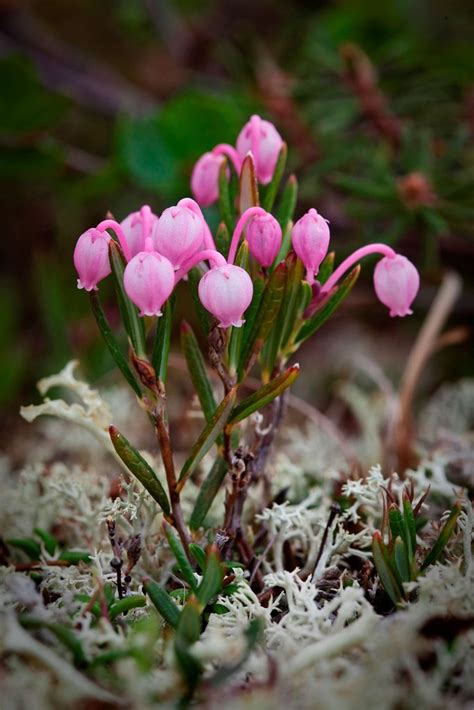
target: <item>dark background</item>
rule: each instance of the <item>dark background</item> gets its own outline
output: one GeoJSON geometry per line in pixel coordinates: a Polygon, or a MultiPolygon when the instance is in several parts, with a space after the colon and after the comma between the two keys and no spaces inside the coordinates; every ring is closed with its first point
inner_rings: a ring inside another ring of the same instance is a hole
{"type": "MultiPolygon", "coordinates": [[[[0,213],[2,218],[0,305],[0,405],[11,414],[4,421],[4,435],[17,419],[17,405],[33,400],[35,380],[60,369],[72,357],[80,357],[89,380],[96,381],[112,367],[88,310],[87,297],[76,289],[71,253],[78,235],[101,219],[109,209],[118,220],[148,201],[156,213],[189,193],[189,176],[194,160],[218,142],[234,142],[240,128],[253,111],[273,120],[290,147],[290,169],[296,172],[301,187],[297,216],[313,205],[331,221],[332,245],[340,258],[352,248],[372,240],[394,244],[420,267],[423,283],[414,318],[394,323],[373,297],[370,265],[339,317],[321,338],[339,337],[342,348],[352,346],[341,334],[364,332],[382,365],[392,374],[394,354],[402,361],[422,322],[445,269],[455,268],[464,278],[464,293],[451,317],[450,326],[468,325],[474,309],[471,275],[474,249],[474,43],[472,2],[425,0],[310,2],[155,0],[42,0],[26,2],[0,1],[0,213]]],[[[427,389],[472,372],[469,339],[438,355],[427,389]]],[[[313,343],[301,356],[310,365],[303,386],[311,398],[314,386],[313,343]]],[[[317,374],[320,389],[325,384],[324,357],[320,356],[317,374]]],[[[206,213],[214,225],[217,215],[212,208],[206,213]]],[[[118,321],[112,298],[109,316],[118,321]]],[[[181,313],[187,313],[189,303],[181,302],[181,313]]]]}

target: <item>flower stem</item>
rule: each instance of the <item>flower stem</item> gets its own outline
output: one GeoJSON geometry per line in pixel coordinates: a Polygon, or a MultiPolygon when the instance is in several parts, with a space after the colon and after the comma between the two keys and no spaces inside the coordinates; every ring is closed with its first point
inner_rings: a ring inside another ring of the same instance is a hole
{"type": "Polygon", "coordinates": [[[228,263],[233,265],[235,258],[241,234],[248,220],[254,216],[267,214],[263,208],[254,206],[244,211],[238,221],[232,237],[228,255],[228,263]]]}
{"type": "Polygon", "coordinates": [[[397,254],[393,249],[385,244],[379,243],[374,243],[358,249],[340,264],[327,281],[321,288],[321,294],[328,293],[336,284],[341,277],[356,263],[365,256],[375,253],[379,253],[386,257],[393,257],[397,254]]]}

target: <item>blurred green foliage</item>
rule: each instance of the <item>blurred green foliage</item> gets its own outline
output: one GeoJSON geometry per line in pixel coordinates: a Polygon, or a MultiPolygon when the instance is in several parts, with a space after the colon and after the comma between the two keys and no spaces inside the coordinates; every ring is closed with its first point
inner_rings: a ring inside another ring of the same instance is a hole
{"type": "MultiPolygon", "coordinates": [[[[13,38],[12,51],[0,61],[0,198],[5,234],[0,251],[5,273],[0,290],[2,369],[1,404],[30,389],[36,378],[62,366],[67,358],[80,354],[94,379],[110,367],[88,313],[88,299],[76,291],[71,256],[76,237],[111,209],[118,220],[147,201],[157,212],[189,192],[189,176],[195,158],[218,142],[234,142],[241,126],[255,110],[273,119],[290,146],[290,169],[297,171],[302,199],[298,212],[315,205],[331,221],[337,253],[371,239],[403,244],[403,250],[425,269],[425,279],[438,279],[440,262],[466,273],[473,248],[474,128],[474,63],[471,9],[468,1],[415,0],[381,4],[372,0],[313,3],[305,2],[220,3],[215,0],[167,0],[157,3],[134,0],[98,4],[88,1],[64,7],[55,0],[48,0],[25,9],[16,6],[2,11],[7,19],[5,37],[13,38]],[[394,119],[399,135],[390,137],[364,107],[367,71],[374,96],[382,97],[382,111],[394,119]],[[44,46],[52,36],[51,53],[71,78],[61,81],[44,46]],[[105,98],[93,93],[94,71],[103,83],[105,98]],[[112,72],[110,82],[104,78],[104,64],[112,72]]],[[[209,218],[215,224],[215,213],[211,208],[209,218]]]]}

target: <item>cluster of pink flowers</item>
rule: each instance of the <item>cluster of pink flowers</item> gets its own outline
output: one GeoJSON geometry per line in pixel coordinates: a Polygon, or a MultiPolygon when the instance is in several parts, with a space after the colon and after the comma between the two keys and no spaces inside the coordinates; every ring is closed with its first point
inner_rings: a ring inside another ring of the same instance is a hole
{"type": "MultiPolygon", "coordinates": [[[[115,232],[127,262],[124,274],[124,288],[131,301],[138,307],[141,316],[160,316],[162,307],[180,280],[198,263],[207,261],[209,268],[200,280],[198,291],[203,306],[218,319],[219,327],[242,326],[243,316],[253,298],[253,284],[249,274],[234,263],[240,239],[245,228],[250,254],[261,267],[268,269],[275,263],[282,243],[282,229],[274,216],[260,207],[250,207],[240,217],[233,233],[227,258],[217,251],[213,237],[200,208],[211,204],[218,199],[218,176],[225,155],[231,160],[238,174],[246,154],[252,156],[258,181],[265,185],[271,181],[283,143],[274,125],[253,115],[239,134],[235,148],[222,143],[198,160],[193,171],[191,186],[196,200],[184,198],[175,206],[165,209],[159,218],[146,205],[120,222],[105,220],[79,237],[74,253],[74,263],[79,276],[78,286],[88,291],[96,289],[99,282],[110,274],[109,252],[110,230],[115,232]]],[[[410,308],[419,288],[419,275],[413,264],[384,244],[372,244],[356,251],[337,268],[321,289],[321,296],[327,295],[350,267],[367,254],[380,252],[383,256],[373,273],[376,296],[389,308],[391,316],[404,316],[412,312],[410,308]]],[[[294,251],[304,264],[307,280],[312,286],[329,248],[330,232],[328,223],[315,209],[311,209],[292,226],[291,240],[294,251]]]]}

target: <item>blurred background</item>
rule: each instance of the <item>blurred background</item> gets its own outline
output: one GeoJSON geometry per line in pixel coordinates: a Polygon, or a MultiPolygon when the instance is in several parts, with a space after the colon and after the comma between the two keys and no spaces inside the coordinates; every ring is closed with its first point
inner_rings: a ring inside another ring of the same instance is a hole
{"type": "MultiPolygon", "coordinates": [[[[421,268],[423,286],[413,318],[392,322],[373,296],[370,263],[353,293],[332,323],[307,345],[300,358],[307,366],[298,391],[308,399],[323,404],[335,352],[351,354],[355,345],[396,380],[446,269],[455,269],[464,279],[463,293],[450,317],[450,328],[463,327],[453,345],[436,354],[423,387],[429,393],[442,383],[472,374],[471,339],[464,327],[473,319],[474,299],[471,277],[474,251],[474,40],[472,3],[468,0],[327,1],[167,0],[0,0],[0,206],[2,218],[0,304],[0,404],[5,414],[2,439],[16,423],[18,405],[38,398],[33,387],[39,377],[58,371],[72,357],[80,358],[87,377],[96,383],[112,366],[99,337],[85,294],[77,290],[71,253],[78,235],[101,220],[109,209],[119,221],[146,202],[158,213],[189,193],[189,177],[194,161],[218,142],[233,142],[250,113],[257,112],[273,121],[290,147],[289,167],[299,177],[300,197],[296,217],[313,205],[331,222],[332,244],[339,260],[355,247],[374,239],[395,245],[421,268]]],[[[211,208],[206,214],[214,225],[218,216],[211,208]]],[[[110,319],[119,322],[110,297],[110,319]]],[[[190,304],[180,304],[183,315],[190,304]]]]}

